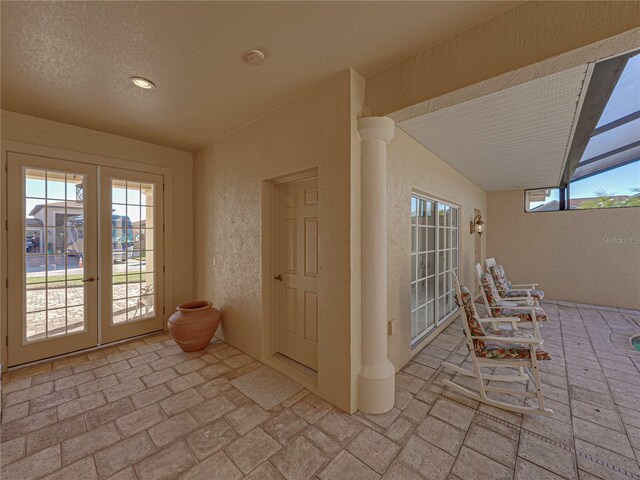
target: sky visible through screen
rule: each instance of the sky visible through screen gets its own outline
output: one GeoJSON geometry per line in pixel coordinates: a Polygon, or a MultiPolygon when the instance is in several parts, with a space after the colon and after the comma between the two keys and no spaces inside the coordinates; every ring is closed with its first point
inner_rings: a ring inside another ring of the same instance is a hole
{"type": "Polygon", "coordinates": [[[606,172],[571,183],[570,188],[570,193],[572,198],[578,198],[593,197],[597,196],[596,191],[601,190],[605,190],[612,195],[634,195],[640,192],[634,192],[633,188],[640,188],[640,160],[635,162],[610,171],[606,172]]]}

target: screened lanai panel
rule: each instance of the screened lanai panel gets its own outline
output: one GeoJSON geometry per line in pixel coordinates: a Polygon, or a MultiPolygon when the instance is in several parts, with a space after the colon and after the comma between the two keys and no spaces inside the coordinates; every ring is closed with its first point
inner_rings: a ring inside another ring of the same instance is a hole
{"type": "Polygon", "coordinates": [[[628,60],[624,69],[612,92],[610,97],[581,157],[577,168],[572,177],[573,181],[638,160],[640,155],[640,55],[636,55],[628,60]]]}
{"type": "Polygon", "coordinates": [[[624,70],[619,79],[599,120],[596,129],[640,110],[640,98],[639,91],[640,71],[640,55],[637,54],[628,60],[624,70]]]}
{"type": "Polygon", "coordinates": [[[597,160],[591,163],[584,165],[579,165],[572,178],[572,182],[608,170],[640,160],[640,144],[630,149],[619,152],[597,160]]]}

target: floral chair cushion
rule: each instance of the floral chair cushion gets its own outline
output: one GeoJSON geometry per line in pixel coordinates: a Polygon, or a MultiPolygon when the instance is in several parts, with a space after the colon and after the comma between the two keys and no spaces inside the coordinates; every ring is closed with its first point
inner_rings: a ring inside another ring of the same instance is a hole
{"type": "Polygon", "coordinates": [[[491,307],[500,307],[491,309],[492,316],[501,317],[517,317],[524,321],[533,321],[532,309],[535,311],[537,321],[546,321],[548,318],[543,309],[538,306],[533,306],[529,309],[514,309],[509,307],[522,306],[528,306],[525,301],[507,301],[500,298],[492,278],[487,272],[481,277],[482,286],[491,307]]]}
{"type": "MultiPolygon", "coordinates": [[[[493,307],[497,307],[501,305],[501,298],[492,278],[489,273],[484,273],[481,278],[481,284],[488,302],[493,307]]],[[[494,313],[499,313],[499,310],[494,310],[494,313]]]]}
{"type": "Polygon", "coordinates": [[[512,285],[510,281],[506,277],[503,267],[500,265],[497,265],[490,267],[490,272],[492,276],[496,286],[498,290],[502,291],[507,292],[511,289],[512,285]]]}
{"type": "Polygon", "coordinates": [[[538,307],[532,307],[529,309],[524,310],[516,309],[512,309],[507,307],[507,308],[500,309],[499,315],[502,317],[517,317],[524,321],[533,321],[532,309],[535,312],[537,322],[543,321],[547,321],[548,317],[542,308],[538,307]]]}
{"type": "MultiPolygon", "coordinates": [[[[482,325],[479,321],[479,317],[473,301],[472,296],[466,286],[461,286],[461,299],[457,299],[459,304],[464,310],[468,326],[472,336],[486,336],[486,333],[482,325]]],[[[485,346],[485,341],[476,339],[473,340],[474,349],[478,355],[485,346]]]]}
{"type": "MultiPolygon", "coordinates": [[[[531,358],[530,350],[528,346],[524,344],[514,344],[501,342],[494,340],[488,340],[481,352],[477,353],[484,358],[497,359],[527,359],[531,358]]],[[[505,330],[507,331],[492,332],[492,336],[498,336],[514,338],[534,338],[531,334],[525,332],[514,330],[505,330]]],[[[551,355],[538,345],[535,349],[537,360],[551,360],[551,355]]]]}
{"type": "MultiPolygon", "coordinates": [[[[515,297],[526,296],[526,291],[522,290],[512,290],[512,282],[509,281],[506,276],[502,265],[496,265],[490,268],[490,272],[498,291],[502,293],[502,296],[509,298],[510,297],[515,297]]],[[[529,292],[532,298],[540,300],[544,299],[544,292],[540,290],[530,290],[529,292]]]]}

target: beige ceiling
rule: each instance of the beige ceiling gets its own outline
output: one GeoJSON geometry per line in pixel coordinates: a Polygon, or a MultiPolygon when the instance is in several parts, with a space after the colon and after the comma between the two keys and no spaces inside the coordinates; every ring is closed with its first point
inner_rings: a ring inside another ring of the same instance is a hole
{"type": "Polygon", "coordinates": [[[504,12],[519,2],[105,2],[1,2],[1,108],[18,112],[194,151],[309,89],[344,68],[354,67],[366,78],[406,58],[504,12]],[[258,47],[268,55],[262,67],[249,66],[243,59],[244,51],[258,47]],[[127,79],[135,74],[152,79],[158,86],[151,92],[133,87],[127,79]]]}

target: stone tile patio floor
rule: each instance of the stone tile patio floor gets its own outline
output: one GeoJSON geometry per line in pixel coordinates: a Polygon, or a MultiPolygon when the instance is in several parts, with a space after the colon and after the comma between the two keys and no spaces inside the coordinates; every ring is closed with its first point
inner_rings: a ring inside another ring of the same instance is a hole
{"type": "Polygon", "coordinates": [[[165,333],[4,374],[1,447],[2,479],[195,479],[415,479],[640,479],[640,354],[611,340],[640,332],[640,312],[560,302],[543,302],[550,319],[544,327],[545,346],[554,358],[541,367],[548,405],[556,411],[553,418],[515,415],[471,401],[443,387],[443,380],[452,376],[439,368],[443,359],[463,364],[467,355],[458,319],[397,374],[396,406],[385,415],[346,415],[305,390],[266,412],[232,386],[230,381],[262,365],[224,342],[212,343],[203,353],[183,354],[165,333]]]}

